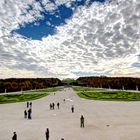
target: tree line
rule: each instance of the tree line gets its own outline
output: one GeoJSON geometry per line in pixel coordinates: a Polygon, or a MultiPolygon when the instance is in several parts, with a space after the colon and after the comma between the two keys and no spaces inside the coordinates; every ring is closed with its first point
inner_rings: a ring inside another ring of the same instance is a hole
{"type": "Polygon", "coordinates": [[[0,79],[0,93],[7,92],[12,92],[24,90],[39,89],[51,87],[59,86],[61,85],[61,81],[57,78],[11,78],[7,79],[0,79]]]}
{"type": "Polygon", "coordinates": [[[140,90],[140,78],[124,77],[111,77],[101,76],[97,76],[95,77],[80,77],[76,80],[68,81],[62,81],[57,78],[14,78],[4,79],[0,79],[0,93],[7,92],[11,92],[28,90],[35,89],[41,89],[45,88],[58,86],[65,85],[75,85],[91,87],[100,88],[109,88],[116,89],[133,90],[140,90]]]}
{"type": "Polygon", "coordinates": [[[140,78],[124,77],[111,77],[101,76],[99,77],[80,77],[76,80],[79,86],[86,86],[90,87],[103,88],[121,89],[128,90],[140,90],[140,78]]]}

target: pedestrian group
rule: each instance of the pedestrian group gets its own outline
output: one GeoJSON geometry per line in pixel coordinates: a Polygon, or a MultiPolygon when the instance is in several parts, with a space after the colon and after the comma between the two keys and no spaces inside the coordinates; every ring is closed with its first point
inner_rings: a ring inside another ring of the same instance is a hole
{"type": "MultiPolygon", "coordinates": [[[[24,118],[27,119],[31,120],[32,118],[32,102],[27,102],[26,107],[28,108],[24,110],[24,118]]],[[[80,127],[83,128],[84,128],[84,117],[85,116],[81,115],[80,120],[80,127]]],[[[49,132],[49,128],[46,128],[45,137],[46,135],[46,140],[49,140],[49,136],[50,136],[49,132]]],[[[17,140],[17,136],[16,132],[13,132],[12,140],[17,140]]],[[[55,104],[54,103],[50,103],[50,110],[54,110],[55,108],[55,104]]],[[[74,105],[72,105],[71,108],[71,112],[74,113],[74,105]]],[[[60,109],[60,104],[58,101],[57,105],[57,109],[60,109]]],[[[63,99],[64,104],[65,103],[65,99],[63,99]]],[[[61,138],[61,140],[64,140],[64,138],[61,138]]]]}

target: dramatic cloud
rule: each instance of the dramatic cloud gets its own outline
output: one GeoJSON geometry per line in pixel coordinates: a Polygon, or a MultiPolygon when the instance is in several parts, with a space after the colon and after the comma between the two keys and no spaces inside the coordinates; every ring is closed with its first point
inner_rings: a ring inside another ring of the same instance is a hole
{"type": "Polygon", "coordinates": [[[42,41],[21,38],[23,37],[16,34],[12,35],[11,31],[18,28],[26,23],[34,22],[42,18],[41,11],[46,10],[53,12],[60,5],[64,4],[71,8],[72,1],[56,0],[54,4],[48,0],[43,0],[44,9],[39,1],[31,0],[25,0],[22,2],[19,0],[2,0],[0,3],[0,37],[0,72],[1,78],[14,77],[54,77],[63,78],[72,77],[76,78],[80,76],[95,75],[120,76],[131,76],[140,77],[140,9],[140,0],[111,0],[104,3],[99,3],[95,2],[90,6],[81,6],[76,9],[72,17],[66,20],[66,24],[57,27],[55,35],[42,38],[42,41]],[[29,6],[32,5],[32,8],[29,6]]]}

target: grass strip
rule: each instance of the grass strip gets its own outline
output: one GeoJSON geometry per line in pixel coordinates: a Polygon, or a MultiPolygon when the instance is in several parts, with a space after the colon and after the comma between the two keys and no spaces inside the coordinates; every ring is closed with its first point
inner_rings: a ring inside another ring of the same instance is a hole
{"type": "Polygon", "coordinates": [[[54,92],[64,89],[62,88],[49,88],[47,89],[42,89],[30,91],[31,92],[54,92]]]}
{"type": "Polygon", "coordinates": [[[79,97],[88,99],[93,100],[98,100],[113,101],[140,101],[140,93],[127,92],[123,91],[110,91],[106,92],[76,92],[79,96],[79,97]]]}
{"type": "Polygon", "coordinates": [[[90,88],[86,87],[74,87],[73,90],[76,91],[86,91],[84,92],[89,91],[102,91],[103,89],[90,88]]]}
{"type": "Polygon", "coordinates": [[[10,95],[6,94],[8,95],[0,95],[0,104],[12,103],[21,102],[34,100],[39,99],[48,95],[49,94],[8,94],[10,95]]]}

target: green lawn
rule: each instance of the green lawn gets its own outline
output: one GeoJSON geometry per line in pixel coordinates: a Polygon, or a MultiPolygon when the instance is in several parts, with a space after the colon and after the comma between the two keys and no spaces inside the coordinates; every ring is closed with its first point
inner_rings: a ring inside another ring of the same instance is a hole
{"type": "Polygon", "coordinates": [[[8,95],[0,95],[0,104],[10,103],[21,102],[33,100],[39,99],[48,95],[49,94],[8,94],[10,95],[6,94],[8,95]]]}
{"type": "Polygon", "coordinates": [[[52,88],[42,89],[30,91],[31,92],[55,92],[59,90],[60,90],[64,89],[62,87],[58,87],[56,88],[52,88]]]}
{"type": "Polygon", "coordinates": [[[83,92],[79,91],[81,92],[75,92],[82,98],[84,98],[92,100],[98,100],[113,101],[140,101],[140,93],[136,93],[121,91],[104,91],[96,92],[97,91],[93,92],[89,91],[91,92],[86,91],[88,92],[84,91],[85,92],[81,91],[83,92]]]}
{"type": "Polygon", "coordinates": [[[74,87],[74,89],[73,87],[74,91],[80,92],[85,91],[102,91],[103,89],[92,88],[84,87],[74,87]]]}

